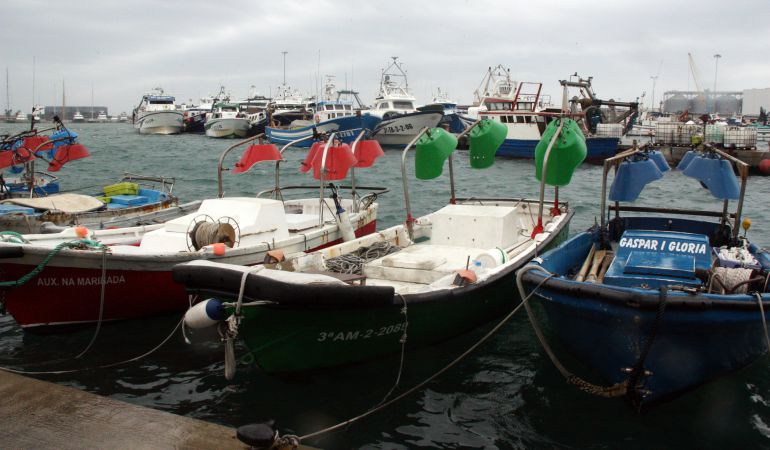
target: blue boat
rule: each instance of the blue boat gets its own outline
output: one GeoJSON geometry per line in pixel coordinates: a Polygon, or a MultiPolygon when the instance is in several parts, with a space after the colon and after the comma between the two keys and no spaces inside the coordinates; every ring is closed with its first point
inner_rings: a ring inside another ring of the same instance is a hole
{"type": "MultiPolygon", "coordinates": [[[[381,119],[375,116],[367,114],[354,114],[345,116],[333,118],[297,128],[287,128],[289,129],[270,127],[265,127],[265,134],[270,142],[279,145],[284,145],[296,140],[308,137],[317,134],[321,134],[335,132],[335,137],[345,143],[352,143],[363,129],[370,132],[380,123],[381,119]]],[[[295,145],[298,147],[311,147],[313,140],[308,139],[295,145]]]]}
{"type": "MultiPolygon", "coordinates": [[[[587,151],[586,162],[593,163],[600,163],[605,159],[614,156],[617,152],[620,139],[609,137],[587,137],[586,140],[587,151]]],[[[522,159],[533,159],[535,148],[540,139],[509,139],[504,141],[496,154],[498,156],[522,159]]]]}
{"type": "Polygon", "coordinates": [[[541,315],[527,305],[533,324],[546,351],[567,380],[587,391],[605,396],[623,396],[640,409],[671,399],[719,376],[745,367],[770,349],[766,323],[770,299],[767,288],[770,271],[770,255],[738,234],[740,226],[747,230],[751,222],[740,220],[748,169],[747,165],[720,151],[691,152],[678,167],[687,176],[695,178],[717,198],[724,200],[724,210],[711,212],[630,206],[619,203],[635,200],[646,184],[659,178],[668,167],[660,153],[635,149],[605,160],[601,224],[575,236],[537,259],[518,274],[519,289],[534,293],[532,299],[542,305],[541,315]],[[600,386],[578,379],[561,364],[540,329],[540,320],[544,314],[550,329],[568,351],[609,385],[600,386]],[[605,208],[607,174],[613,166],[618,169],[609,193],[610,207],[605,208]],[[728,214],[728,200],[738,200],[735,213],[728,214]],[[739,186],[732,165],[736,165],[742,181],[739,186]]]}

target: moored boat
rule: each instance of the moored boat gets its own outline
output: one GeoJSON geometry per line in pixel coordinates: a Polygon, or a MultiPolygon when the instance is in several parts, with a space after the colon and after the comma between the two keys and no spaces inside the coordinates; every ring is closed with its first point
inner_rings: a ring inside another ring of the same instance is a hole
{"type": "Polygon", "coordinates": [[[164,95],[162,88],[155,88],[156,93],[149,93],[144,95],[133,113],[133,119],[134,127],[138,130],[140,134],[176,134],[181,133],[184,124],[183,119],[183,113],[176,109],[175,100],[174,96],[164,95]]]}
{"type": "Polygon", "coordinates": [[[238,105],[231,103],[219,102],[214,104],[211,112],[206,115],[206,120],[204,126],[206,136],[218,138],[237,137],[246,137],[249,131],[251,124],[249,119],[239,111],[238,105]]]}
{"type": "MultiPolygon", "coordinates": [[[[35,330],[121,319],[138,318],[184,310],[190,305],[183,287],[171,281],[172,265],[203,258],[245,265],[261,264],[269,250],[282,249],[287,252],[310,251],[342,240],[342,231],[328,211],[329,201],[322,197],[290,199],[289,194],[295,190],[277,185],[272,191],[278,198],[224,198],[221,180],[224,158],[230,151],[253,141],[249,139],[228,148],[220,159],[220,197],[204,200],[197,211],[156,225],[92,231],[84,227],[70,228],[56,234],[10,236],[0,243],[0,252],[10,257],[2,260],[3,280],[0,285],[5,291],[2,304],[23,328],[35,330]]],[[[350,234],[362,235],[375,231],[377,209],[376,191],[368,197],[342,200],[342,205],[349,209],[360,206],[350,217],[350,234]]],[[[251,145],[234,168],[236,173],[245,172],[256,162],[265,160],[279,163],[282,155],[273,145],[251,145]]]]}
{"type": "MultiPolygon", "coordinates": [[[[185,322],[194,327],[220,322],[230,343],[236,336],[242,338],[256,364],[267,373],[292,372],[352,363],[445,340],[507,314],[518,302],[510,292],[516,270],[542,251],[566,237],[572,212],[567,204],[550,202],[551,214],[543,227],[533,219],[542,202],[518,198],[455,198],[451,156],[458,140],[443,129],[421,130],[402,153],[402,181],[404,185],[406,223],[310,254],[289,255],[274,265],[255,269],[205,262],[180,265],[174,268],[174,279],[185,284],[190,292],[217,298],[188,311],[185,322]],[[448,157],[452,198],[447,205],[418,219],[411,216],[405,157],[416,140],[415,175],[422,180],[439,177],[448,157]]],[[[491,122],[483,122],[471,130],[471,167],[489,167],[502,137],[491,122]]],[[[232,376],[232,369],[225,368],[226,376],[232,376]]]]}
{"type": "MultiPolygon", "coordinates": [[[[602,195],[601,224],[577,235],[541,257],[520,272],[521,288],[534,292],[533,299],[539,302],[552,332],[572,355],[602,378],[602,386],[578,379],[560,363],[556,365],[569,382],[587,391],[607,397],[625,397],[640,409],[674,398],[713,379],[746,366],[768,351],[767,309],[770,305],[767,281],[770,270],[770,255],[737,233],[742,225],[746,231],[751,223],[740,221],[749,167],[721,150],[707,148],[704,152],[691,152],[678,167],[684,175],[695,179],[722,203],[719,211],[680,210],[662,207],[638,207],[619,203],[634,201],[647,183],[659,179],[668,167],[661,153],[636,148],[605,161],[602,195]],[[618,168],[607,197],[607,175],[614,166],[618,168]],[[728,213],[728,200],[737,200],[736,212],[728,213]],[[741,177],[740,186],[733,171],[734,164],[741,177]]],[[[543,332],[537,333],[551,358],[558,362],[543,332]]],[[[538,314],[530,314],[539,331],[538,314]]]]}
{"type": "Polygon", "coordinates": [[[406,73],[397,61],[397,57],[392,57],[393,61],[382,72],[379,90],[372,108],[369,113],[382,118],[382,122],[375,129],[374,136],[382,145],[393,146],[405,146],[424,128],[431,128],[437,126],[443,117],[443,111],[418,111],[415,106],[415,99],[409,88],[406,73]]]}

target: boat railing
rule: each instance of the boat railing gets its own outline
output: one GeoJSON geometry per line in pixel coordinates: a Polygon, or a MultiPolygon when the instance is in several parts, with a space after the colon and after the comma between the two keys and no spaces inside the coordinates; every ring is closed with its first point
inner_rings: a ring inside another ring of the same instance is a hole
{"type": "Polygon", "coordinates": [[[601,227],[604,228],[609,218],[610,213],[614,211],[617,218],[620,211],[658,213],[682,215],[692,215],[708,217],[721,217],[723,226],[730,219],[735,219],[732,231],[734,240],[738,235],[749,170],[748,164],[721,150],[709,144],[703,144],[698,151],[713,152],[735,165],[741,180],[740,192],[735,213],[728,212],[729,200],[724,198],[722,212],[668,208],[646,207],[621,205],[616,200],[613,206],[607,206],[607,180],[610,169],[618,167],[626,158],[646,151],[654,147],[648,143],[638,147],[635,140],[633,147],[612,157],[605,159],[603,168],[602,183],[601,216],[601,227]]]}
{"type": "Polygon", "coordinates": [[[120,181],[123,182],[144,182],[159,183],[164,191],[171,195],[173,194],[173,188],[175,184],[175,177],[169,177],[145,175],[134,174],[128,172],[124,172],[123,176],[120,181]]]}
{"type": "Polygon", "coordinates": [[[262,133],[257,135],[238,142],[229,147],[220,155],[217,168],[218,186],[218,197],[221,198],[224,196],[223,184],[223,180],[222,173],[227,169],[224,169],[223,164],[225,158],[231,151],[248,143],[258,140],[259,144],[263,144],[264,133],[262,133]]]}

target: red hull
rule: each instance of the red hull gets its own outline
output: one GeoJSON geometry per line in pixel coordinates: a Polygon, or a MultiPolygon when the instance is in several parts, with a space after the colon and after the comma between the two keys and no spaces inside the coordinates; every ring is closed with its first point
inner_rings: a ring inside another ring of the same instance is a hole
{"type": "MultiPolygon", "coordinates": [[[[6,291],[4,303],[8,311],[21,327],[42,327],[89,323],[99,321],[102,269],[89,269],[49,266],[23,286],[6,291]]],[[[171,275],[171,265],[164,271],[107,270],[107,280],[104,299],[103,321],[131,319],[184,311],[189,307],[188,296],[183,286],[174,282],[171,275]]],[[[15,280],[33,270],[34,265],[2,263],[3,279],[15,280]]],[[[372,221],[354,232],[357,237],[372,233],[376,230],[376,222],[372,221]]],[[[311,250],[323,248],[343,242],[339,239],[311,250]]]]}

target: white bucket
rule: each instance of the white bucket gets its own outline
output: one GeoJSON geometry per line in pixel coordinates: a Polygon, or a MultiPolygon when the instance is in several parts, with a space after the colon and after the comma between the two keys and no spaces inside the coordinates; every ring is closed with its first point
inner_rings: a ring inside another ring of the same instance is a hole
{"type": "Polygon", "coordinates": [[[489,269],[494,268],[498,266],[503,264],[509,260],[505,251],[499,248],[494,248],[484,252],[480,254],[475,257],[475,261],[478,261],[483,268],[489,269]]]}

